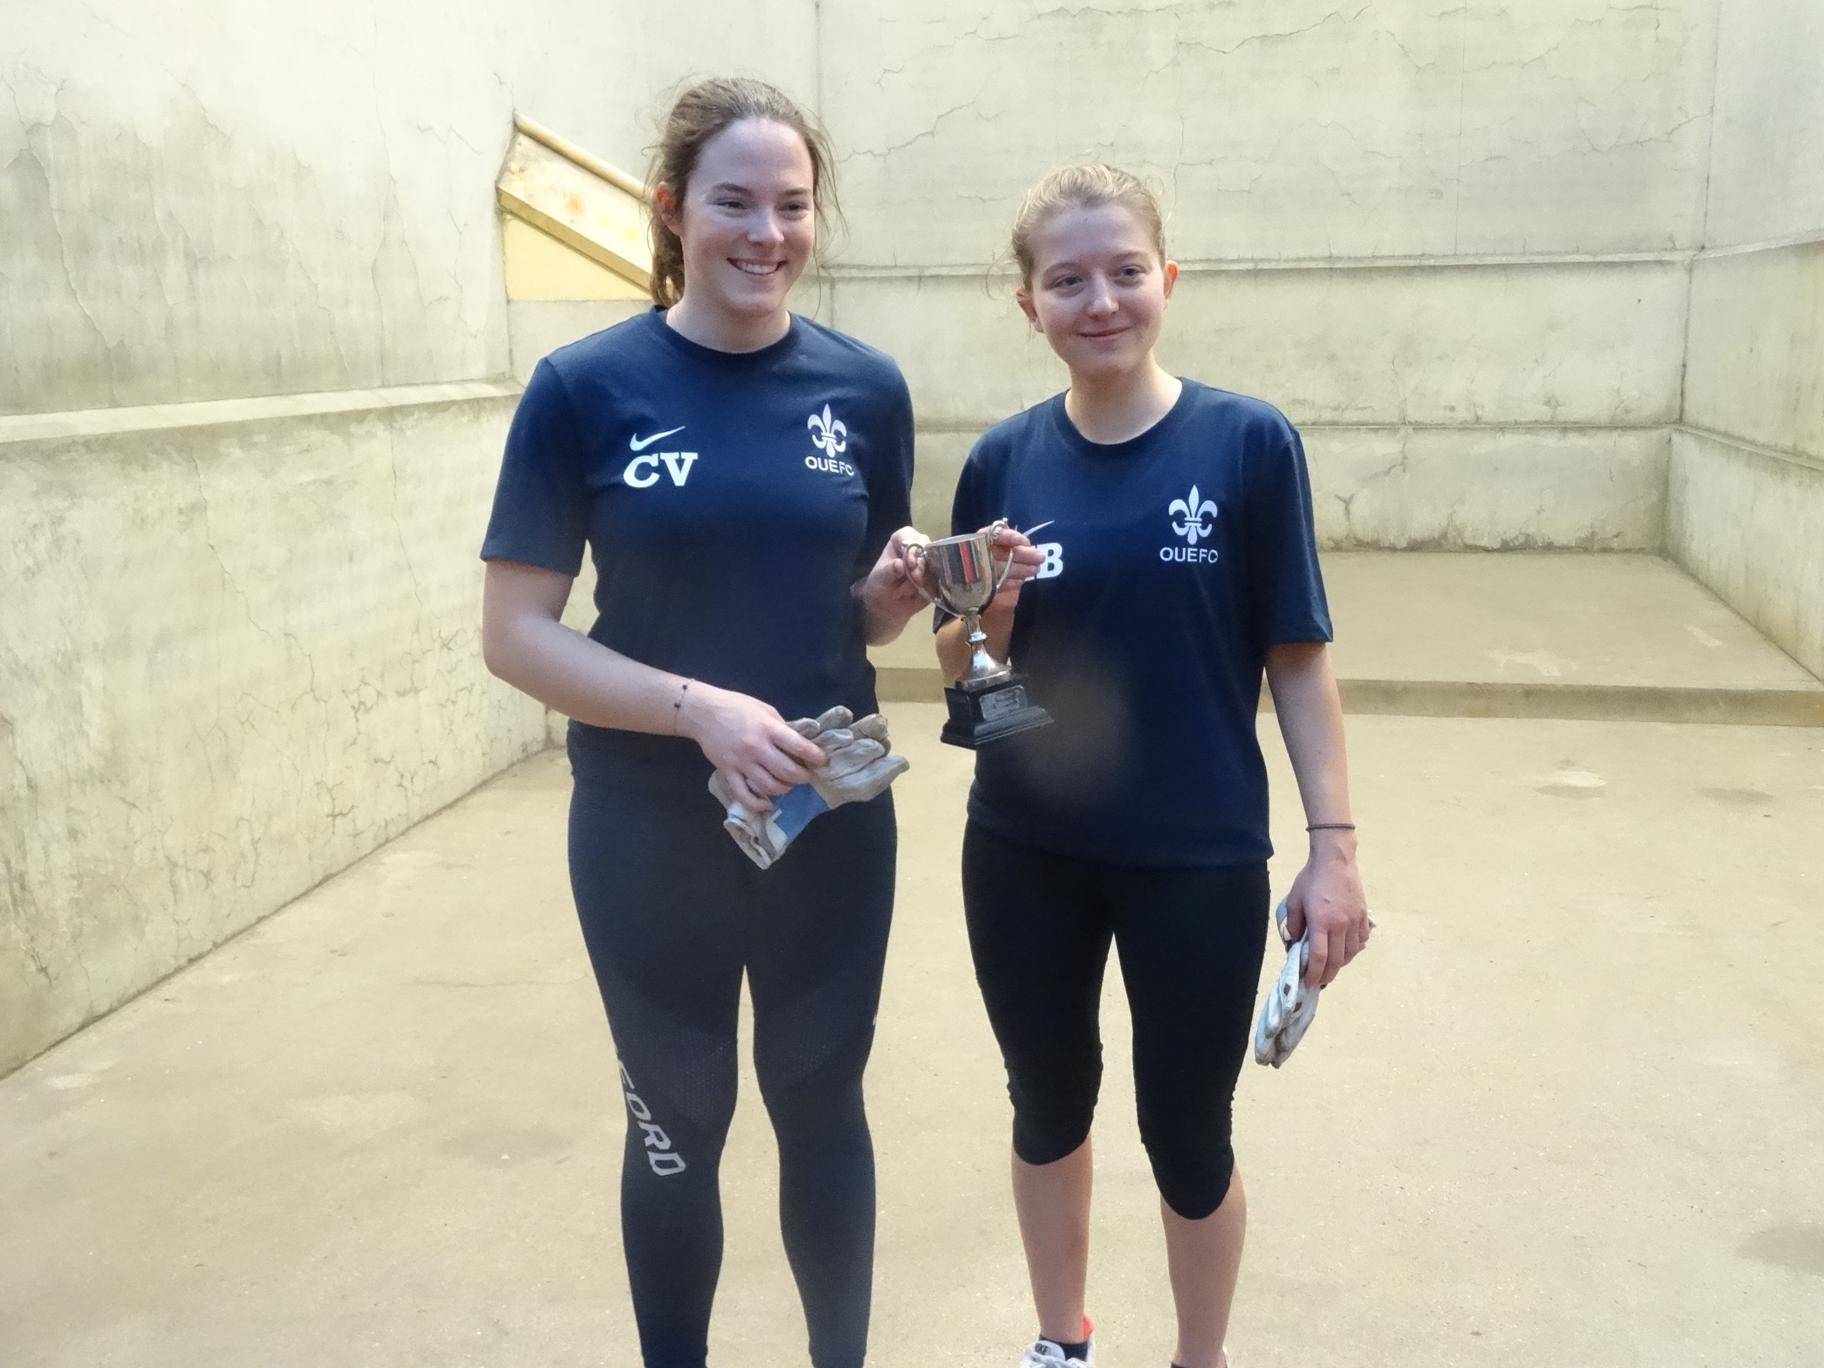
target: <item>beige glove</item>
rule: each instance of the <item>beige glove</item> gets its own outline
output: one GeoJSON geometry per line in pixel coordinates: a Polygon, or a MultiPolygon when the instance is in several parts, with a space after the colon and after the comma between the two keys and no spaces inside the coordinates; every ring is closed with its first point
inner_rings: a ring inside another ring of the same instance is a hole
{"type": "Polygon", "coordinates": [[[799,785],[778,798],[770,811],[755,813],[736,800],[720,773],[712,774],[708,788],[725,809],[724,828],[759,869],[769,868],[810,821],[825,812],[844,803],[872,800],[910,766],[905,757],[891,754],[886,720],[876,713],[855,722],[851,710],[838,706],[813,719],[798,719],[787,724],[827,752],[829,764],[813,772],[812,782],[799,785]]]}
{"type": "MultiPolygon", "coordinates": [[[[1309,959],[1309,930],[1295,942],[1291,941],[1287,928],[1288,906],[1283,898],[1275,909],[1275,923],[1282,941],[1287,947],[1286,961],[1263,1005],[1256,1029],[1254,1051],[1257,1063],[1278,1068],[1288,1059],[1315,1018],[1321,989],[1307,986],[1304,981],[1309,959]]],[[[1369,924],[1371,930],[1376,924],[1371,914],[1369,924]]]]}
{"type": "Polygon", "coordinates": [[[850,802],[871,800],[885,790],[910,764],[904,756],[892,754],[886,720],[876,712],[855,722],[849,709],[840,706],[829,710],[808,724],[816,730],[804,731],[805,719],[790,724],[827,753],[830,762],[822,769],[812,771],[811,785],[831,808],[850,802]]]}
{"type": "Polygon", "coordinates": [[[1275,922],[1283,943],[1287,946],[1286,960],[1264,1003],[1256,1028],[1254,1051],[1257,1063],[1280,1067],[1294,1050],[1315,1017],[1320,989],[1306,986],[1303,980],[1309,953],[1308,935],[1291,942],[1287,928],[1288,905],[1282,898],[1275,911],[1275,922]]]}

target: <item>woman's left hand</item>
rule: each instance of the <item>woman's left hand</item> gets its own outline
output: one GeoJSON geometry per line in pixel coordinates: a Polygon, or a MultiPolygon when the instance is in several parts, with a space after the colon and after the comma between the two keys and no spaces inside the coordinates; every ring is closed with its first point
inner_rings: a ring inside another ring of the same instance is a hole
{"type": "Polygon", "coordinates": [[[899,626],[928,602],[918,590],[926,584],[923,560],[911,551],[911,547],[929,545],[930,538],[913,527],[905,526],[892,533],[875,564],[861,583],[858,591],[864,606],[873,618],[898,621],[899,626]]]}
{"type": "Polygon", "coordinates": [[[1287,898],[1287,931],[1295,941],[1309,926],[1310,944],[1305,983],[1312,987],[1328,986],[1367,944],[1371,928],[1362,881],[1355,860],[1353,833],[1349,833],[1347,842],[1325,841],[1315,842],[1308,861],[1294,881],[1287,898]]]}

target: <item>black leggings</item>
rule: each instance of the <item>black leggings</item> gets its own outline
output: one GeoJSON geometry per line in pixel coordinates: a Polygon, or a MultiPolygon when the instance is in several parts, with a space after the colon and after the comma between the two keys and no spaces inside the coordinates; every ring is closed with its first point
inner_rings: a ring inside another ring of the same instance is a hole
{"type": "Polygon", "coordinates": [[[581,925],[619,1055],[628,1120],[621,1186],[622,1233],[643,1360],[647,1368],[704,1368],[711,1307],[723,1250],[718,1165],[737,1097],[737,1007],[744,970],[754,1006],[754,1061],[780,1154],[780,1211],[784,1243],[808,1321],[811,1361],[818,1368],[860,1368],[865,1352],[871,1290],[875,1208],[873,1152],[863,1105],[862,1076],[871,1046],[893,898],[896,830],[890,794],[815,819],[771,870],[755,869],[721,828],[719,807],[704,787],[707,765],[613,762],[580,754],[572,747],[576,784],[570,815],[570,869],[581,925]]]}
{"type": "Polygon", "coordinates": [[[1077,1149],[1090,1133],[1102,1069],[1098,1006],[1110,940],[1116,944],[1133,1021],[1133,1060],[1140,1130],[1159,1190],[1171,1209],[1189,1220],[1208,1216],[1224,1201],[1233,1171],[1232,1098],[1251,1035],[1251,1016],[1266,943],[1269,888],[1265,863],[1211,868],[1158,868],[1112,864],[1050,854],[1004,838],[971,820],[963,844],[963,888],[968,929],[977,978],[1007,1069],[1014,1112],[1013,1149],[1028,1164],[1050,1164],[1077,1149]]]}

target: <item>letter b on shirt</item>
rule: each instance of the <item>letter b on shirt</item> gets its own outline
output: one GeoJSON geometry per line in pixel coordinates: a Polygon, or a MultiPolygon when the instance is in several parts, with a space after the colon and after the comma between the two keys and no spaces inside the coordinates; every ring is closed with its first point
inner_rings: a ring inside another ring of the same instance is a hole
{"type": "Polygon", "coordinates": [[[1062,573],[1064,567],[1063,550],[1061,543],[1036,544],[1035,549],[1041,552],[1045,559],[1033,576],[1037,579],[1047,579],[1055,577],[1062,573]]]}

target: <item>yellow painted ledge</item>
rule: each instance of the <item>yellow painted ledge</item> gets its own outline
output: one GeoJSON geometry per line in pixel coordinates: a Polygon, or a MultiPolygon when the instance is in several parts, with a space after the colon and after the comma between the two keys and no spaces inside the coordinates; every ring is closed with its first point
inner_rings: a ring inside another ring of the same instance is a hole
{"type": "Polygon", "coordinates": [[[502,227],[509,299],[608,299],[641,297],[651,278],[651,259],[646,237],[644,185],[638,181],[524,117],[515,120],[515,133],[497,183],[497,201],[507,217],[502,227]]]}
{"type": "Polygon", "coordinates": [[[506,292],[510,302],[633,300],[648,298],[645,287],[617,272],[607,268],[519,218],[507,216],[502,223],[506,292]]]}

